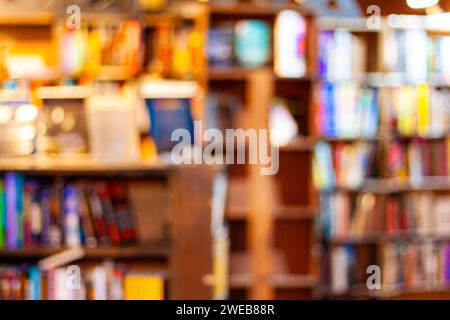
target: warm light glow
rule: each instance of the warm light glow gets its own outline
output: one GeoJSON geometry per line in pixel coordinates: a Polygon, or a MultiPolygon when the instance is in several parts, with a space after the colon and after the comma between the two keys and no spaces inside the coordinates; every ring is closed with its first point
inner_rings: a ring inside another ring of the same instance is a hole
{"type": "Polygon", "coordinates": [[[37,117],[39,112],[37,107],[33,105],[23,105],[17,108],[15,116],[16,121],[21,122],[29,122],[35,120],[37,117]]]}
{"type": "Polygon", "coordinates": [[[439,2],[439,0],[407,0],[407,2],[408,6],[414,9],[421,9],[433,6],[438,4],[439,2]]]}

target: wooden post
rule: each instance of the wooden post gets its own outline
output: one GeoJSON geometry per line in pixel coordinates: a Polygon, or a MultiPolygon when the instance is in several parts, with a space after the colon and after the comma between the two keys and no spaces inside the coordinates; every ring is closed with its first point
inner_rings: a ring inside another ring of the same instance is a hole
{"type": "MultiPolygon", "coordinates": [[[[248,241],[251,260],[250,267],[255,280],[250,288],[249,297],[251,299],[261,300],[274,298],[274,291],[268,280],[273,272],[273,223],[272,219],[273,205],[273,197],[274,193],[272,183],[272,177],[261,175],[260,170],[262,166],[260,164],[254,165],[250,164],[248,173],[249,193],[248,241]]],[[[253,71],[248,77],[247,90],[247,107],[248,123],[250,128],[261,129],[268,129],[268,118],[271,102],[274,92],[274,82],[272,72],[266,69],[253,71]]]]}

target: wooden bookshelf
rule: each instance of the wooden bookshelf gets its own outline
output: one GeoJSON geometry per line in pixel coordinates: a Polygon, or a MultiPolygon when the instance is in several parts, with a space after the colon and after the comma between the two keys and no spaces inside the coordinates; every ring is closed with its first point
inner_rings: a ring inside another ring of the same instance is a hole
{"type": "Polygon", "coordinates": [[[317,205],[313,191],[310,168],[311,156],[317,140],[309,130],[312,119],[310,111],[313,85],[315,81],[314,71],[315,57],[315,24],[310,12],[301,4],[291,1],[284,5],[268,4],[241,3],[228,5],[211,2],[208,6],[210,26],[247,19],[259,19],[269,24],[273,29],[277,15],[283,10],[294,10],[306,17],[308,25],[307,40],[307,69],[306,76],[298,78],[279,77],[275,73],[272,60],[264,67],[246,68],[235,66],[220,68],[210,67],[208,73],[210,92],[224,92],[239,98],[242,103],[242,111],[246,120],[245,127],[256,128],[267,128],[270,105],[273,97],[280,97],[302,102],[300,119],[301,135],[287,145],[280,148],[280,171],[276,176],[266,179],[260,177],[254,165],[243,166],[235,165],[229,166],[230,186],[226,217],[229,223],[231,244],[230,287],[230,297],[238,299],[252,298],[257,299],[304,299],[311,298],[314,287],[318,282],[317,270],[311,256],[314,222],[317,205]],[[299,244],[297,236],[304,237],[308,240],[299,244]],[[262,205],[261,198],[268,198],[262,205]]]}
{"type": "MultiPolygon", "coordinates": [[[[189,166],[185,167],[142,164],[101,165],[80,161],[76,164],[60,163],[56,165],[48,160],[44,163],[24,159],[17,161],[3,159],[0,168],[0,172],[21,172],[28,175],[46,176],[51,178],[66,177],[98,180],[112,178],[126,179],[128,186],[130,199],[137,224],[138,243],[132,246],[83,248],[83,255],[75,262],[83,264],[93,260],[98,261],[113,259],[126,264],[131,270],[159,270],[169,274],[167,299],[209,299],[213,298],[211,285],[203,280],[207,277],[213,277],[213,260],[212,256],[213,236],[211,232],[211,208],[208,200],[212,198],[212,185],[214,177],[220,168],[204,166],[189,166]],[[185,265],[193,267],[186,270],[185,265]],[[168,227],[165,221],[170,221],[168,227]]],[[[28,262],[35,261],[64,252],[68,248],[51,248],[38,247],[19,249],[0,249],[0,262],[28,262]]]]}

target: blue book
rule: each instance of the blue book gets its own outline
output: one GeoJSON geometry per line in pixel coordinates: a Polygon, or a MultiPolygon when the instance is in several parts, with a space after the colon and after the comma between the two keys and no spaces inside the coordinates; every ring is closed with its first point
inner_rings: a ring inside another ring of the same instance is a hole
{"type": "Polygon", "coordinates": [[[334,85],[329,83],[325,83],[327,84],[324,84],[325,88],[325,99],[324,104],[325,108],[324,113],[325,111],[325,136],[328,137],[334,137],[336,132],[335,131],[335,94],[334,85]]]}
{"type": "Polygon", "coordinates": [[[150,124],[151,126],[150,133],[155,142],[159,152],[164,152],[171,151],[173,147],[179,143],[179,141],[172,141],[171,138],[174,131],[178,129],[186,129],[190,134],[191,140],[191,144],[194,144],[194,123],[191,111],[191,106],[190,99],[147,99],[146,102],[150,117],[150,124]]]}
{"type": "Polygon", "coordinates": [[[7,248],[14,249],[23,247],[24,241],[23,201],[24,177],[23,175],[14,173],[7,173],[5,176],[4,190],[5,188],[6,220],[6,244],[7,248]]]}
{"type": "Polygon", "coordinates": [[[30,300],[42,300],[42,293],[41,276],[41,272],[39,268],[36,266],[34,266],[30,268],[29,273],[29,281],[30,285],[29,290],[29,296],[30,300]]]}

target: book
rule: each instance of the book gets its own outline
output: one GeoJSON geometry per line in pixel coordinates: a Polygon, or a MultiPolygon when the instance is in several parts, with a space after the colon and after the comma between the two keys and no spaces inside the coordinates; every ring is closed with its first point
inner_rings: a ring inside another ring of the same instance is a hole
{"type": "Polygon", "coordinates": [[[194,126],[191,108],[191,103],[189,99],[147,99],[146,101],[149,113],[151,125],[150,135],[154,140],[157,146],[158,152],[167,152],[172,150],[172,148],[180,141],[172,141],[172,133],[178,129],[186,129],[190,134],[191,140],[191,144],[194,144],[194,126]]]}
{"type": "Polygon", "coordinates": [[[124,296],[125,300],[164,300],[164,280],[160,276],[156,275],[137,275],[131,274],[125,276],[124,283],[124,296]]]}
{"type": "Polygon", "coordinates": [[[0,248],[4,248],[5,244],[6,224],[6,205],[4,182],[0,178],[0,248]]]}

